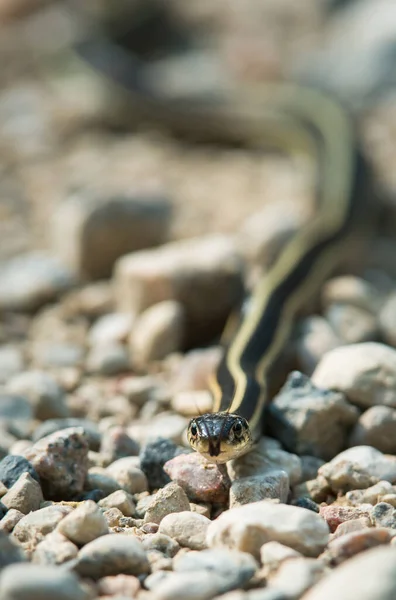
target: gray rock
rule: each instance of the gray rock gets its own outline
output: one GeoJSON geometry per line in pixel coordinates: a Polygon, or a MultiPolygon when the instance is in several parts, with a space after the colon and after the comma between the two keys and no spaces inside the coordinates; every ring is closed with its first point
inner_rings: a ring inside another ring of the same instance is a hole
{"type": "Polygon", "coordinates": [[[86,368],[91,373],[108,376],[119,374],[130,369],[130,362],[128,353],[126,349],[122,344],[114,342],[104,345],[95,346],[88,354],[86,361],[86,368]]]}
{"type": "Polygon", "coordinates": [[[56,253],[75,271],[96,279],[108,277],[116,260],[127,253],[158,245],[166,240],[170,216],[170,205],[167,199],[146,194],[123,196],[101,197],[92,191],[90,194],[72,196],[59,205],[54,215],[51,232],[53,246],[56,253]]]}
{"type": "Polygon", "coordinates": [[[370,517],[376,527],[383,527],[387,528],[396,529],[396,508],[386,502],[380,502],[374,506],[370,513],[370,517]]]}
{"type": "Polygon", "coordinates": [[[89,332],[88,339],[90,346],[102,345],[106,345],[114,343],[123,343],[127,341],[134,321],[133,315],[122,313],[110,313],[99,317],[92,326],[89,332]]]}
{"type": "Polygon", "coordinates": [[[286,472],[282,470],[272,470],[257,476],[238,479],[233,482],[230,489],[230,508],[247,504],[270,498],[279,499],[281,503],[286,503],[289,492],[289,478],[286,472]]]}
{"type": "Polygon", "coordinates": [[[313,383],[319,387],[342,391],[352,403],[362,408],[366,408],[376,405],[384,405],[396,408],[396,350],[383,344],[372,342],[355,344],[338,348],[327,353],[320,362],[312,376],[313,383]]]}
{"type": "Polygon", "coordinates": [[[139,456],[141,468],[147,478],[150,489],[157,489],[162,487],[171,481],[170,478],[163,469],[164,464],[176,456],[185,452],[185,450],[169,440],[165,438],[158,438],[155,440],[148,443],[142,448],[139,456]]]}
{"type": "Polygon", "coordinates": [[[318,514],[302,508],[281,504],[275,504],[266,500],[231,509],[222,513],[216,520],[211,522],[207,534],[207,543],[210,548],[225,547],[251,553],[255,558],[259,556],[261,546],[268,541],[277,541],[294,549],[307,556],[317,556],[325,547],[329,538],[329,530],[327,525],[318,514]]]}
{"type": "Polygon", "coordinates": [[[72,560],[76,558],[78,553],[78,547],[58,531],[56,530],[47,535],[36,547],[33,554],[32,562],[36,564],[49,565],[58,565],[72,560]]]}
{"type": "Polygon", "coordinates": [[[0,267],[0,310],[27,311],[35,310],[47,302],[54,300],[60,293],[65,291],[75,284],[75,279],[72,273],[54,257],[40,253],[31,253],[12,258],[0,267]]]}
{"type": "Polygon", "coordinates": [[[379,324],[381,333],[383,338],[386,343],[396,348],[396,294],[394,293],[389,297],[387,301],[382,308],[379,315],[379,324]]]}
{"type": "Polygon", "coordinates": [[[57,432],[40,440],[30,449],[26,451],[26,457],[33,465],[40,477],[44,494],[47,499],[63,500],[71,498],[83,491],[84,484],[88,470],[88,444],[82,428],[69,428],[57,432]]]}
{"type": "Polygon", "coordinates": [[[299,337],[296,342],[296,351],[299,364],[304,372],[311,374],[324,354],[340,345],[341,342],[336,334],[327,320],[320,316],[315,315],[305,318],[301,323],[299,329],[299,337]]]}
{"type": "Polygon", "coordinates": [[[30,549],[43,540],[45,536],[54,530],[58,524],[65,516],[71,512],[72,508],[68,506],[55,505],[46,507],[30,513],[19,520],[14,529],[12,534],[15,539],[23,545],[27,545],[30,549]]]}
{"type": "Polygon", "coordinates": [[[372,313],[376,313],[381,304],[382,300],[379,296],[377,288],[367,280],[351,275],[341,275],[343,276],[333,277],[324,284],[322,290],[322,304],[326,309],[335,304],[342,304],[356,307],[372,313]]]}
{"type": "Polygon", "coordinates": [[[367,445],[371,446],[385,453],[393,454],[396,453],[396,409],[386,406],[373,406],[365,411],[360,417],[351,433],[349,440],[349,446],[367,445]]]}
{"type": "Polygon", "coordinates": [[[19,348],[10,344],[11,345],[4,345],[0,346],[0,383],[3,384],[7,382],[9,378],[21,372],[24,368],[24,361],[22,352],[19,348]]]}
{"type": "Polygon", "coordinates": [[[283,444],[287,450],[300,454],[309,454],[326,460],[330,459],[345,447],[349,430],[359,417],[359,411],[345,400],[342,394],[317,388],[311,382],[305,375],[296,371],[290,374],[286,383],[280,392],[271,403],[268,410],[270,430],[276,432],[276,436],[283,444]]]}
{"type": "Polygon", "coordinates": [[[22,549],[16,544],[12,540],[4,531],[0,531],[0,572],[7,566],[12,564],[26,561],[25,555],[22,549]]]}
{"type": "Polygon", "coordinates": [[[67,417],[69,412],[65,400],[64,393],[53,376],[43,371],[27,371],[13,377],[9,382],[7,386],[7,391],[13,394],[18,394],[26,398],[31,404],[36,418],[42,420],[67,417]]]}
{"type": "Polygon", "coordinates": [[[104,496],[111,494],[123,487],[114,478],[109,475],[104,468],[97,467],[89,468],[87,475],[84,486],[85,490],[89,491],[100,490],[104,496]]]}
{"type": "Polygon", "coordinates": [[[396,559],[396,548],[387,546],[371,549],[352,558],[341,565],[324,578],[302,597],[302,600],[331,600],[335,598],[339,600],[375,600],[394,600],[396,593],[396,573],[395,569],[396,559]]]}
{"type": "Polygon", "coordinates": [[[134,537],[130,535],[120,534],[110,534],[101,537],[84,546],[80,551],[78,555],[77,562],[74,568],[77,573],[82,576],[97,579],[104,576],[115,575],[121,573],[135,575],[141,575],[149,572],[149,563],[145,552],[140,542],[134,537]]]}
{"type": "Polygon", "coordinates": [[[324,476],[334,491],[346,491],[367,488],[381,480],[386,480],[392,483],[396,482],[396,458],[391,456],[386,456],[376,449],[369,446],[358,446],[350,448],[339,454],[319,469],[319,475],[324,476]]]}
{"type": "Polygon", "coordinates": [[[291,560],[287,560],[282,563],[274,576],[269,579],[269,586],[279,590],[289,599],[299,599],[305,591],[306,591],[321,579],[326,573],[326,568],[323,562],[319,560],[303,558],[302,557],[291,560]]]}
{"type": "Polygon", "coordinates": [[[159,528],[159,533],[165,534],[174,539],[182,546],[195,550],[202,550],[207,547],[206,540],[207,531],[211,521],[202,515],[189,511],[173,513],[167,515],[161,520],[159,528]]]}
{"type": "Polygon", "coordinates": [[[384,496],[392,493],[395,491],[395,487],[389,482],[384,480],[385,481],[380,481],[376,484],[366,489],[360,490],[355,490],[347,492],[346,497],[349,504],[354,506],[358,506],[366,503],[374,505],[381,501],[384,496]]]}
{"type": "Polygon", "coordinates": [[[82,586],[74,574],[65,572],[60,569],[53,566],[29,565],[22,564],[20,565],[12,565],[4,569],[0,577],[0,597],[4,600],[53,600],[55,597],[58,600],[89,600],[90,596],[89,592],[82,586]]]}
{"type": "Polygon", "coordinates": [[[100,448],[100,453],[104,456],[111,462],[124,457],[135,456],[139,454],[140,447],[138,443],[128,435],[127,430],[123,427],[119,426],[115,426],[107,429],[102,436],[100,448]]]}
{"type": "Polygon", "coordinates": [[[5,394],[0,392],[0,419],[6,422],[17,420],[30,421],[33,417],[33,409],[29,401],[25,397],[14,394],[5,394]]]}
{"type": "Polygon", "coordinates": [[[144,519],[147,522],[160,523],[165,516],[171,513],[177,513],[190,510],[189,500],[184,490],[176,482],[171,482],[157,492],[147,508],[144,519]]]}
{"type": "Polygon", "coordinates": [[[9,455],[4,457],[0,463],[0,481],[8,488],[12,487],[23,473],[28,473],[39,483],[40,478],[32,464],[24,457],[16,455],[9,455]]]}
{"type": "Polygon", "coordinates": [[[58,526],[58,531],[75,544],[79,546],[85,545],[99,537],[109,533],[108,525],[99,507],[91,499],[83,502],[72,512],[63,519],[58,526]]]}
{"type": "Polygon", "coordinates": [[[108,474],[115,479],[124,490],[131,494],[135,494],[147,491],[148,487],[148,483],[145,474],[140,469],[135,466],[135,457],[124,457],[115,461],[108,466],[106,470],[108,474]]]}
{"type": "Polygon", "coordinates": [[[2,498],[1,501],[3,505],[7,507],[7,509],[15,509],[25,514],[39,509],[44,499],[40,485],[28,472],[21,474],[19,478],[2,498]]]}
{"type": "Polygon", "coordinates": [[[134,516],[136,507],[132,497],[133,496],[123,490],[117,490],[99,501],[98,504],[101,508],[109,509],[110,508],[116,508],[120,510],[124,516],[134,516]]]}
{"type": "Polygon", "coordinates": [[[170,537],[164,534],[158,533],[153,534],[146,534],[142,541],[143,548],[147,551],[153,551],[153,550],[163,553],[166,557],[173,558],[177,554],[180,549],[180,545],[176,541],[170,537]]]}
{"type": "Polygon", "coordinates": [[[35,429],[32,436],[33,443],[60,430],[77,427],[82,428],[87,439],[90,450],[99,450],[102,437],[102,433],[100,432],[97,424],[90,420],[82,418],[68,417],[67,418],[49,419],[39,424],[35,429]]]}
{"type": "Polygon", "coordinates": [[[372,341],[378,338],[378,327],[376,315],[369,311],[359,307],[338,303],[340,304],[333,304],[325,311],[325,316],[331,326],[342,342],[350,344],[372,341]]]}
{"type": "Polygon", "coordinates": [[[85,348],[80,344],[69,342],[37,342],[31,346],[32,360],[34,364],[42,368],[49,369],[73,367],[79,367],[82,365],[85,354],[85,348]]]}
{"type": "Polygon", "coordinates": [[[137,367],[143,368],[153,361],[163,360],[168,355],[174,352],[180,352],[183,348],[183,344],[185,336],[185,312],[183,306],[180,302],[173,300],[167,300],[156,304],[146,309],[137,319],[132,329],[129,341],[129,346],[132,358],[133,364],[137,367]]]}
{"type": "Polygon", "coordinates": [[[271,541],[263,544],[260,549],[260,556],[261,562],[265,569],[266,574],[276,572],[282,562],[286,560],[302,557],[301,553],[285,545],[275,541],[271,541]]]}

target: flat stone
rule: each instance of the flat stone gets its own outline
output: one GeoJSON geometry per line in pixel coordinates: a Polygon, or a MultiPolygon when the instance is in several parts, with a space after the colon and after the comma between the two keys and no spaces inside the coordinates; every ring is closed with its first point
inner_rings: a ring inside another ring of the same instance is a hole
{"type": "Polygon", "coordinates": [[[38,482],[40,481],[39,475],[31,463],[24,457],[16,455],[8,455],[1,460],[0,465],[0,480],[7,488],[11,488],[18,480],[21,474],[28,473],[38,482]]]}
{"type": "Polygon", "coordinates": [[[102,512],[95,502],[89,500],[82,503],[72,512],[63,519],[58,526],[58,531],[75,544],[79,546],[83,546],[99,537],[109,533],[108,526],[102,512]]]}
{"type": "Polygon", "coordinates": [[[314,372],[312,378],[313,383],[319,387],[337,390],[343,392],[350,402],[362,408],[368,408],[375,405],[383,405],[396,408],[396,350],[383,344],[372,342],[363,343],[340,347],[327,353],[320,362],[314,372]]]}
{"type": "Polygon", "coordinates": [[[165,534],[174,539],[182,546],[195,550],[201,550],[207,548],[206,540],[206,536],[208,528],[211,522],[208,518],[190,511],[184,511],[186,512],[170,513],[161,520],[159,528],[159,533],[165,534]]]}
{"type": "Polygon", "coordinates": [[[166,240],[170,216],[170,202],[163,197],[143,194],[103,197],[92,191],[90,193],[76,194],[68,198],[58,206],[54,214],[51,229],[53,247],[57,255],[76,272],[97,279],[108,277],[116,260],[125,254],[160,244],[166,240]]]}
{"type": "Polygon", "coordinates": [[[143,471],[135,466],[134,457],[124,457],[115,461],[108,466],[106,470],[108,474],[115,479],[124,490],[131,494],[137,494],[148,490],[148,484],[147,479],[143,471]]]}
{"type": "Polygon", "coordinates": [[[223,549],[209,550],[197,552],[182,553],[174,559],[174,568],[175,572],[186,572],[203,571],[209,574],[214,572],[223,574],[230,579],[231,587],[242,586],[246,584],[254,575],[258,568],[258,564],[250,554],[233,550],[223,549]]]}
{"type": "Polygon", "coordinates": [[[10,379],[7,385],[7,391],[12,394],[20,395],[28,400],[32,407],[35,417],[40,420],[56,418],[61,418],[69,416],[69,411],[66,404],[64,392],[52,375],[43,371],[36,370],[34,371],[26,371],[17,375],[10,379]]]}
{"type": "Polygon", "coordinates": [[[105,576],[121,574],[140,575],[149,572],[149,564],[144,550],[140,542],[133,536],[122,534],[109,534],[96,539],[83,547],[78,554],[77,562],[74,568],[77,573],[83,577],[89,577],[93,579],[98,579],[105,576]]]}
{"type": "Polygon", "coordinates": [[[83,491],[84,484],[88,470],[88,444],[82,428],[69,428],[57,432],[39,440],[32,448],[26,451],[26,457],[33,465],[40,477],[44,494],[47,499],[59,499],[63,500],[71,498],[83,491]]]}
{"type": "Polygon", "coordinates": [[[145,310],[137,319],[132,329],[129,341],[129,347],[133,364],[137,367],[143,368],[147,366],[150,362],[162,360],[172,353],[182,351],[185,337],[185,313],[183,305],[179,302],[174,300],[167,300],[153,305],[145,310]]]}
{"type": "Polygon", "coordinates": [[[367,488],[381,480],[386,480],[392,483],[396,482],[396,460],[394,457],[385,455],[378,450],[369,446],[358,446],[350,448],[339,454],[331,461],[323,465],[319,470],[319,475],[325,477],[332,489],[336,491],[347,491],[367,488]]]}
{"type": "Polygon", "coordinates": [[[181,512],[190,510],[190,506],[188,498],[184,490],[176,482],[171,482],[157,492],[154,496],[146,511],[144,519],[146,523],[160,523],[163,518],[168,514],[181,512]]]}
{"type": "Polygon", "coordinates": [[[78,547],[58,531],[56,530],[48,534],[36,547],[33,554],[32,562],[36,564],[49,565],[57,565],[65,563],[76,558],[78,553],[78,547]]]}
{"type": "Polygon", "coordinates": [[[262,545],[269,541],[277,541],[298,551],[307,556],[317,556],[325,547],[329,538],[328,526],[319,515],[306,509],[282,504],[276,504],[266,500],[231,509],[222,513],[208,528],[207,541],[209,548],[226,547],[250,553],[258,557],[262,545]]]}
{"type": "Polygon", "coordinates": [[[71,271],[57,259],[43,253],[33,252],[28,254],[20,255],[10,259],[0,267],[0,309],[16,311],[34,311],[46,303],[54,300],[63,292],[69,289],[75,282],[75,278],[71,271]]]}
{"type": "Polygon", "coordinates": [[[201,455],[197,453],[182,454],[171,459],[164,465],[164,469],[171,479],[184,489],[188,497],[191,501],[224,503],[228,498],[230,482],[222,473],[215,464],[209,462],[201,455]]]}
{"type": "Polygon", "coordinates": [[[123,490],[117,490],[104,498],[97,503],[102,508],[108,509],[109,508],[116,508],[120,510],[124,516],[134,516],[136,507],[132,495],[128,493],[123,490]]]}
{"type": "Polygon", "coordinates": [[[247,504],[270,498],[278,499],[283,503],[287,502],[289,491],[289,479],[287,473],[281,470],[273,470],[265,474],[238,479],[232,482],[230,490],[230,508],[247,504]]]}
{"type": "Polygon", "coordinates": [[[23,551],[19,545],[15,544],[12,540],[4,531],[0,531],[0,572],[9,565],[26,561],[26,557],[23,551]]]}
{"type": "Polygon", "coordinates": [[[378,600],[393,600],[396,594],[396,574],[395,570],[396,556],[396,548],[387,546],[369,550],[354,557],[338,567],[307,592],[301,600],[330,600],[336,598],[340,600],[378,600]]]}
{"type": "Polygon", "coordinates": [[[75,575],[64,571],[54,566],[47,566],[28,564],[7,566],[2,572],[0,578],[0,595],[3,600],[52,600],[56,598],[59,600],[89,600],[90,596],[89,592],[82,586],[75,575]]]}
{"type": "Polygon", "coordinates": [[[242,262],[236,251],[234,241],[224,236],[212,236],[207,238],[184,240],[165,245],[158,249],[130,254],[119,259],[115,268],[115,285],[117,305],[120,311],[138,314],[154,304],[167,300],[174,300],[180,302],[186,311],[186,320],[190,325],[188,333],[190,339],[208,339],[210,333],[217,330],[231,310],[242,299],[242,262]],[[212,301],[215,296],[216,302],[212,301]]]}
{"type": "Polygon", "coordinates": [[[15,509],[25,514],[39,509],[44,499],[40,485],[28,472],[21,474],[19,478],[2,498],[1,501],[3,505],[7,507],[7,509],[15,509]]]}
{"type": "Polygon", "coordinates": [[[396,409],[386,406],[372,406],[365,411],[360,417],[351,433],[349,440],[349,446],[365,445],[372,446],[385,453],[396,454],[396,409]]]}
{"type": "Polygon", "coordinates": [[[374,547],[381,545],[389,544],[393,536],[392,531],[384,527],[367,527],[357,531],[347,533],[330,541],[325,554],[328,561],[333,566],[339,565],[359,553],[364,552],[374,547]]]}
{"type": "Polygon", "coordinates": [[[269,429],[276,432],[276,436],[282,443],[287,450],[300,454],[309,454],[326,460],[330,459],[345,447],[348,433],[350,428],[357,420],[359,416],[359,411],[348,403],[340,393],[320,389],[314,386],[308,377],[297,371],[290,374],[285,385],[271,403],[268,412],[269,429]]]}

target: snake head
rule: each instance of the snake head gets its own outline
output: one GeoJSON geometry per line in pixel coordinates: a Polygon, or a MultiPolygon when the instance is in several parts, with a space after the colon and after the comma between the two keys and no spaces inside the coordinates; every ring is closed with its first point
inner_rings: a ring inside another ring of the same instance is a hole
{"type": "Polygon", "coordinates": [[[219,464],[224,463],[245,453],[250,449],[253,443],[251,432],[247,420],[236,414],[222,412],[224,413],[209,413],[195,418],[190,421],[187,432],[188,441],[193,449],[201,454],[209,461],[219,464]]]}

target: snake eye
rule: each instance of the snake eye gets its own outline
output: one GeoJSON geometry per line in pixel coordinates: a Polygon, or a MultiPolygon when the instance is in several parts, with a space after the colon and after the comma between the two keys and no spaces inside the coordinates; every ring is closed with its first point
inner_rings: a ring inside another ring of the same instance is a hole
{"type": "Polygon", "coordinates": [[[190,426],[190,433],[194,438],[197,435],[198,431],[197,425],[194,423],[193,422],[190,426]]]}
{"type": "Polygon", "coordinates": [[[242,435],[243,431],[243,426],[241,421],[236,421],[236,422],[233,426],[233,431],[236,437],[240,437],[242,435]]]}

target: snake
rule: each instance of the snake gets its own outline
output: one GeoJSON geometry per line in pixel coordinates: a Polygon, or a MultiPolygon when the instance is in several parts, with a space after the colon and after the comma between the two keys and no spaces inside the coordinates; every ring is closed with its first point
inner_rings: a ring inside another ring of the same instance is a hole
{"type": "Polygon", "coordinates": [[[172,102],[147,85],[138,59],[104,37],[97,36],[78,45],[75,52],[89,67],[107,78],[128,96],[144,113],[173,127],[202,136],[242,141],[246,146],[272,148],[288,154],[308,154],[317,166],[318,180],[315,187],[316,211],[312,219],[287,242],[272,265],[255,287],[246,312],[231,342],[226,347],[211,386],[213,397],[212,412],[193,417],[188,425],[187,436],[190,446],[211,462],[222,465],[249,452],[259,440],[263,432],[265,409],[269,400],[268,381],[271,369],[290,336],[296,317],[308,299],[315,295],[324,281],[345,256],[345,245],[361,199],[361,174],[366,165],[359,150],[353,119],[341,103],[327,93],[295,83],[270,83],[246,94],[234,89],[227,97],[211,103],[197,106],[192,103],[172,102]]]}

